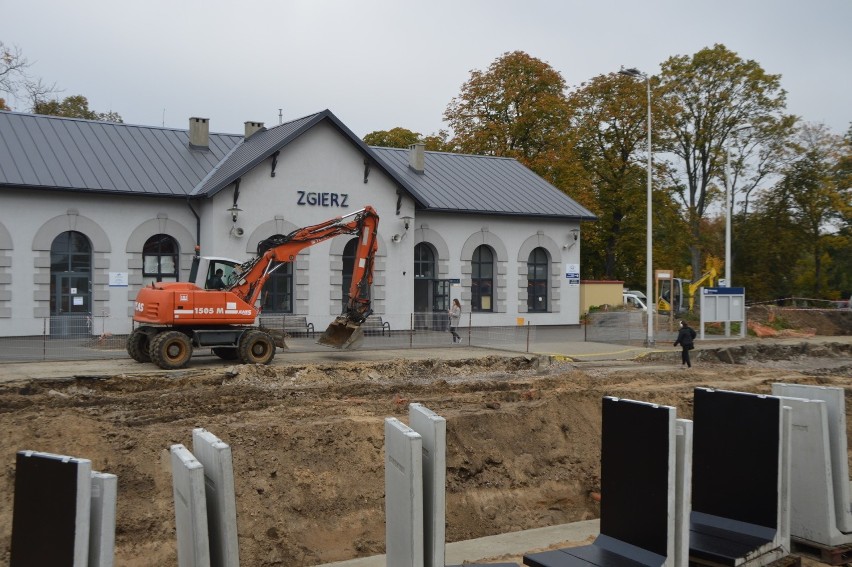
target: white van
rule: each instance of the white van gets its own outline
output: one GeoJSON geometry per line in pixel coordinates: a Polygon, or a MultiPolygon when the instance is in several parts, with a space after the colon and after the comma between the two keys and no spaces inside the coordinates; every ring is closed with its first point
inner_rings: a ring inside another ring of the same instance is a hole
{"type": "Polygon", "coordinates": [[[626,308],[640,309],[643,311],[647,311],[647,308],[644,302],[636,295],[632,293],[623,293],[623,303],[626,308]]]}

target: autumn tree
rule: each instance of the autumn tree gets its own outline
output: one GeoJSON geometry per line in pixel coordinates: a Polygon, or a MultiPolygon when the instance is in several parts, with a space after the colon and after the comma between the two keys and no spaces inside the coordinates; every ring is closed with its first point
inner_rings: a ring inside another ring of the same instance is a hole
{"type": "Polygon", "coordinates": [[[492,63],[486,71],[472,70],[468,81],[462,86],[460,94],[452,99],[442,117],[450,125],[453,135],[449,143],[453,151],[515,158],[552,182],[559,177],[558,167],[564,158],[565,139],[569,110],[565,93],[566,85],[561,75],[546,63],[521,51],[504,54],[492,63]]]}
{"type": "Polygon", "coordinates": [[[418,133],[398,126],[387,131],[381,130],[371,132],[364,136],[363,141],[368,145],[373,146],[395,148],[407,148],[418,141],[422,141],[425,145],[425,149],[431,151],[445,151],[446,145],[446,133],[442,132],[425,137],[418,133]]]}
{"type": "Polygon", "coordinates": [[[111,111],[106,113],[99,113],[89,109],[87,98],[81,95],[67,97],[61,101],[57,99],[41,102],[35,102],[33,109],[33,113],[71,118],[80,118],[90,120],[108,121],[121,123],[122,119],[119,114],[111,111]]]}
{"type": "MultiPolygon", "coordinates": [[[[574,157],[586,175],[586,191],[592,198],[586,205],[599,217],[599,221],[585,229],[582,263],[592,277],[623,280],[632,287],[645,283],[647,198],[647,104],[645,84],[615,73],[598,76],[583,84],[568,96],[571,111],[570,138],[574,157]]],[[[683,232],[676,215],[669,215],[667,224],[661,222],[674,208],[665,195],[655,190],[656,229],[671,224],[671,236],[665,239],[667,246],[671,246],[675,237],[683,232]]],[[[663,101],[652,98],[654,115],[663,112],[663,101]]]]}
{"type": "Polygon", "coordinates": [[[693,273],[700,274],[702,265],[701,224],[714,200],[722,195],[712,192],[714,180],[723,179],[727,148],[746,125],[767,132],[791,121],[783,115],[786,94],[780,85],[780,75],[767,74],[756,61],[744,60],[720,43],[711,48],[704,48],[692,56],[675,56],[662,63],[661,84],[656,95],[678,110],[661,116],[660,134],[666,149],[674,158],[672,186],[677,188],[677,194],[684,209],[691,237],[690,251],[693,273]]]}

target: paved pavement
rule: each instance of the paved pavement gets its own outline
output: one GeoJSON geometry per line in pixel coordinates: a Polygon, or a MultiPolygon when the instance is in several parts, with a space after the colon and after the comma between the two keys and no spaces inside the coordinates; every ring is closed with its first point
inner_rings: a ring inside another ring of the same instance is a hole
{"type": "MultiPolygon", "coordinates": [[[[368,337],[364,350],[342,351],[317,346],[314,338],[291,338],[287,340],[288,350],[279,350],[273,362],[275,366],[298,364],[379,361],[403,358],[415,360],[430,359],[460,359],[490,356],[548,356],[563,360],[568,359],[579,362],[608,361],[629,361],[653,350],[639,346],[635,347],[602,343],[585,342],[582,329],[574,327],[538,328],[531,342],[523,336],[495,339],[492,347],[452,344],[447,340],[446,344],[410,348],[404,342],[368,337]]],[[[62,379],[80,376],[96,376],[149,373],[160,374],[164,371],[149,363],[136,363],[124,351],[120,350],[110,354],[109,358],[66,361],[60,360],[43,360],[23,362],[0,362],[0,382],[14,382],[35,379],[62,379]]],[[[177,374],[234,365],[211,354],[205,349],[197,352],[186,369],[170,371],[177,374]]],[[[488,340],[478,340],[479,344],[487,344],[488,340]]]]}
{"type": "MultiPolygon", "coordinates": [[[[512,335],[493,340],[477,340],[478,345],[487,344],[494,346],[479,346],[445,343],[411,348],[402,340],[368,337],[364,349],[353,351],[341,351],[318,346],[313,338],[287,339],[288,350],[279,350],[272,363],[277,366],[318,363],[379,361],[404,358],[413,360],[432,359],[460,359],[490,356],[547,356],[559,360],[568,360],[576,363],[629,365],[633,361],[653,352],[680,352],[667,341],[659,340],[654,348],[585,341],[582,327],[539,327],[530,339],[512,335]]],[[[110,354],[110,358],[66,361],[58,360],[43,360],[28,362],[3,362],[0,356],[0,383],[23,381],[34,379],[62,379],[80,376],[92,377],[122,374],[161,374],[165,372],[150,363],[141,364],[134,361],[121,349],[110,354]]],[[[803,342],[830,341],[852,343],[852,336],[827,337],[772,339],[709,337],[697,343],[697,349],[734,345],[752,342],[793,344],[803,342]]],[[[195,354],[187,369],[169,371],[177,374],[234,365],[214,356],[205,349],[195,354]]]]}

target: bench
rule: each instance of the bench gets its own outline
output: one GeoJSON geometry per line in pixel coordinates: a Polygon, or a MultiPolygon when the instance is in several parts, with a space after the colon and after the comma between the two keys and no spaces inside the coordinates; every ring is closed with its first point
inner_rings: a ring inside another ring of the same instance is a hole
{"type": "Polygon", "coordinates": [[[362,325],[365,335],[378,335],[385,336],[385,332],[390,337],[391,331],[389,322],[384,322],[381,316],[370,315],[362,325]]]}
{"type": "Polygon", "coordinates": [[[257,318],[260,326],[275,330],[280,330],[291,336],[297,336],[301,335],[313,337],[315,336],[314,324],[308,322],[306,316],[298,315],[272,315],[257,318]]]}

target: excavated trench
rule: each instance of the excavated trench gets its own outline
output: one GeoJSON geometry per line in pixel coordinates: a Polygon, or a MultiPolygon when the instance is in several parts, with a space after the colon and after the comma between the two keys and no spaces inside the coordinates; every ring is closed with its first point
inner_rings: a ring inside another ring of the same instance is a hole
{"type": "Polygon", "coordinates": [[[840,386],[852,397],[849,344],[826,341],[769,345],[754,343],[695,351],[693,370],[680,370],[677,352],[655,353],[628,365],[558,362],[527,356],[494,356],[451,361],[431,360],[275,366],[229,366],[147,375],[125,374],[94,379],[36,380],[0,385],[0,441],[5,468],[0,510],[0,560],[9,561],[16,450],[29,449],[91,458],[94,469],[119,475],[116,565],[134,567],[176,563],[169,446],[175,443],[190,444],[192,428],[202,426],[229,443],[233,450],[241,563],[254,566],[313,565],[384,552],[383,419],[392,416],[406,421],[408,402],[418,401],[447,419],[447,539],[452,541],[595,518],[599,513],[600,491],[599,446],[602,396],[610,395],[676,406],[679,417],[691,418],[693,389],[698,386],[767,393],[774,381],[840,386]]]}

